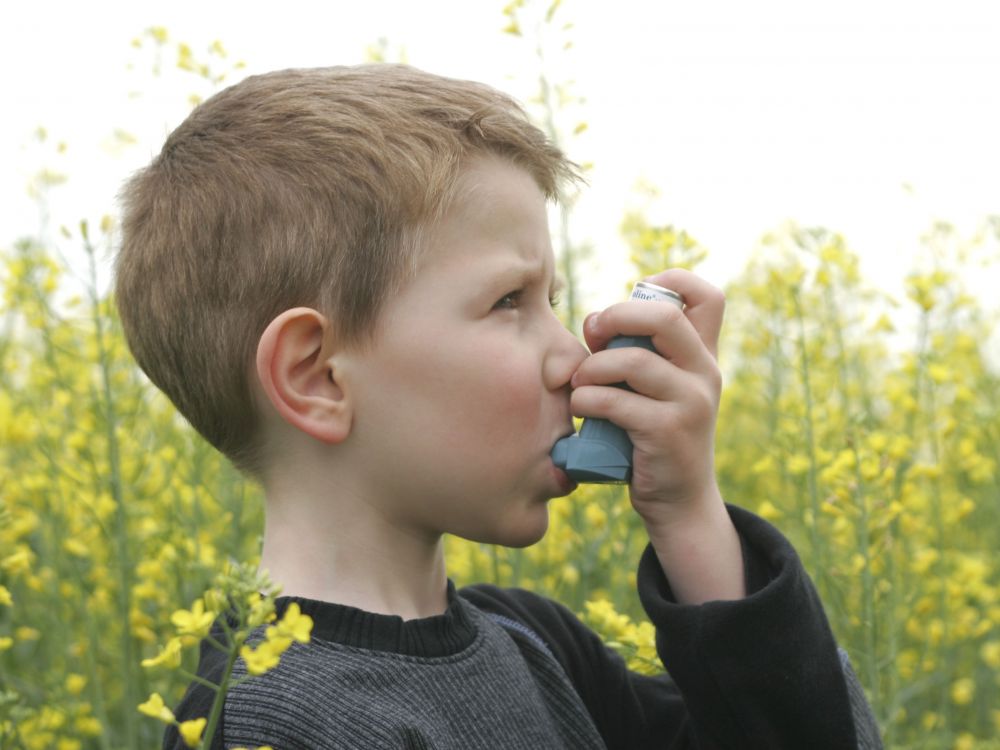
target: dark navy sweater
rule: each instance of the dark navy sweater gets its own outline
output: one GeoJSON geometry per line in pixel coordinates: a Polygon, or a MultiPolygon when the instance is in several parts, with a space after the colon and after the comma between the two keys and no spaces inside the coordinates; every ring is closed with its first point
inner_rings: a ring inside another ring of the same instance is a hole
{"type": "MultiPolygon", "coordinates": [[[[620,657],[561,604],[524,590],[478,585],[456,590],[449,581],[448,609],[443,615],[408,621],[340,605],[293,597],[278,598],[278,615],[293,601],[315,621],[310,644],[292,644],[277,668],[231,689],[211,749],[271,745],[275,750],[399,748],[434,749],[643,748],[775,748],[844,749],[880,747],[877,728],[844,653],[837,648],[818,597],[792,546],[771,524],[732,505],[729,509],[743,544],[748,596],[738,601],[686,605],[676,604],[653,549],[648,546],[640,560],[637,581],[641,602],[657,632],[657,651],[668,673],[649,677],[629,671],[620,657]]],[[[178,720],[207,716],[215,693],[194,683],[176,710],[178,720]]],[[[224,655],[203,643],[198,674],[217,683],[224,665],[224,655]]],[[[184,748],[174,728],[167,729],[163,748],[184,748]]],[[[235,679],[247,675],[242,661],[237,661],[235,679]]]]}

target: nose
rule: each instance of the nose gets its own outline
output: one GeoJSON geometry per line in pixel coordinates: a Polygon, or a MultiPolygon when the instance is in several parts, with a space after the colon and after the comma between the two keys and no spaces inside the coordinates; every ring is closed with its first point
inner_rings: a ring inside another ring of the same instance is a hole
{"type": "Polygon", "coordinates": [[[552,315],[550,325],[550,340],[543,364],[543,381],[548,390],[558,390],[568,385],[572,376],[580,365],[590,353],[586,348],[562,323],[556,316],[552,315]]]}

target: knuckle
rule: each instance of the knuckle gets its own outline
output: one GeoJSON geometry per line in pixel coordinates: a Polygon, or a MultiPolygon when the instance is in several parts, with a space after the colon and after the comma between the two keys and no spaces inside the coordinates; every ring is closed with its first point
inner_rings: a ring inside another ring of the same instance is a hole
{"type": "Polygon", "coordinates": [[[725,293],[721,288],[707,283],[703,294],[708,302],[721,305],[725,303],[726,299],[725,293]]]}
{"type": "Polygon", "coordinates": [[[713,361],[707,373],[707,380],[711,390],[711,395],[715,396],[721,392],[723,383],[723,378],[721,370],[715,361],[713,361]]]}
{"type": "Polygon", "coordinates": [[[614,409],[618,396],[617,389],[610,387],[592,385],[588,386],[582,386],[573,391],[570,398],[570,407],[575,416],[603,416],[614,409]]]}
{"type": "Polygon", "coordinates": [[[668,324],[674,323],[684,317],[684,313],[680,308],[673,304],[661,304],[659,307],[660,317],[668,324]]]}
{"type": "Polygon", "coordinates": [[[699,419],[707,418],[714,414],[716,410],[718,401],[717,395],[718,391],[712,386],[696,390],[697,395],[695,412],[698,414],[699,419]]]}
{"type": "Polygon", "coordinates": [[[647,360],[649,353],[647,350],[637,347],[630,347],[624,350],[623,364],[627,369],[628,372],[633,372],[643,365],[647,360]]]}

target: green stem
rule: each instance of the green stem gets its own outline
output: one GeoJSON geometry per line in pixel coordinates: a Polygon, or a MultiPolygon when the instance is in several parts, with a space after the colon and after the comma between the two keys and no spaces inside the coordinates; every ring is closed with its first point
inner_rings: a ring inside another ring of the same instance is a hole
{"type": "Polygon", "coordinates": [[[839,308],[831,286],[825,292],[827,311],[837,348],[837,352],[842,410],[846,417],[846,429],[854,459],[855,475],[853,498],[861,513],[857,531],[859,550],[864,562],[862,578],[865,647],[864,668],[865,680],[869,689],[873,710],[878,716],[880,706],[879,675],[876,658],[877,626],[871,560],[868,499],[861,469],[861,457],[858,443],[859,437],[853,416],[853,405],[848,386],[852,379],[843,334],[843,325],[837,314],[839,308]]]}
{"type": "MultiPolygon", "coordinates": [[[[110,727],[104,693],[94,654],[99,653],[100,643],[97,633],[92,612],[90,606],[83,606],[85,628],[92,647],[84,649],[87,668],[89,677],[88,686],[90,694],[95,704],[95,717],[100,721],[102,726],[110,727]]],[[[108,732],[102,732],[99,741],[103,750],[111,750],[112,746],[108,732]]],[[[79,591],[84,591],[85,587],[82,575],[74,564],[73,569],[79,591]]]]}
{"type": "MultiPolygon", "coordinates": [[[[915,387],[917,404],[926,399],[926,409],[921,410],[927,417],[925,432],[935,469],[939,469],[940,452],[936,422],[936,405],[933,381],[923,376],[929,362],[927,348],[930,329],[929,311],[925,310],[921,314],[918,344],[918,365],[915,371],[915,387]]],[[[939,478],[933,477],[929,481],[936,534],[938,578],[942,582],[938,599],[938,611],[942,626],[941,652],[945,650],[950,639],[949,618],[947,608],[947,588],[943,585],[945,580],[945,559],[946,551],[941,492],[939,478]]],[[[942,680],[940,699],[940,710],[945,726],[950,726],[951,708],[948,680],[942,680]]]]}
{"type": "Polygon", "coordinates": [[[800,364],[800,371],[806,409],[805,429],[809,463],[808,482],[809,500],[812,513],[812,521],[809,527],[810,542],[816,557],[818,573],[825,578],[828,573],[826,550],[818,530],[820,514],[818,495],[818,471],[813,423],[814,425],[814,416],[809,357],[806,345],[804,317],[797,288],[791,292],[799,329],[798,344],[800,364]]]}
{"type": "Polygon", "coordinates": [[[207,739],[210,747],[212,738],[221,715],[229,688],[229,684],[238,654],[238,648],[234,642],[228,657],[221,681],[217,690],[203,735],[203,743],[207,739]]]}
{"type": "MultiPolygon", "coordinates": [[[[121,641],[124,679],[124,704],[131,708],[138,704],[135,646],[128,626],[131,609],[131,595],[133,583],[132,565],[127,543],[127,519],[121,475],[120,454],[116,431],[117,422],[111,384],[110,368],[104,334],[104,324],[97,287],[97,273],[94,247],[84,233],[84,246],[89,258],[91,308],[101,373],[110,469],[110,491],[116,506],[116,536],[118,559],[120,619],[122,623],[121,641]]],[[[125,710],[125,745],[135,747],[139,746],[138,725],[134,710],[125,710]]]]}
{"type": "Polygon", "coordinates": [[[196,674],[184,669],[178,669],[177,672],[192,682],[199,684],[208,688],[215,692],[219,691],[219,686],[207,680],[196,674]]]}

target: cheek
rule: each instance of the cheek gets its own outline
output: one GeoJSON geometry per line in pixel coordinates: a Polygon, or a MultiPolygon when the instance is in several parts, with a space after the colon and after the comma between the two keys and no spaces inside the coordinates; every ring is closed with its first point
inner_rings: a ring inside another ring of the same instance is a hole
{"type": "Polygon", "coordinates": [[[496,431],[507,433],[513,423],[524,429],[530,429],[540,418],[542,388],[540,374],[537,367],[525,356],[506,350],[501,354],[489,351],[482,352],[477,366],[466,371],[464,381],[455,384],[457,388],[465,388],[475,402],[479,404],[483,418],[496,427],[496,431]]]}
{"type": "Polygon", "coordinates": [[[468,339],[442,336],[433,342],[423,341],[424,346],[407,345],[396,348],[397,356],[385,364],[395,385],[394,407],[405,412],[405,420],[423,431],[430,444],[446,448],[455,456],[481,457],[484,445],[489,446],[491,458],[496,459],[505,453],[523,448],[536,439],[538,425],[542,420],[542,384],[540,368],[530,357],[518,352],[508,340],[468,339]]]}

